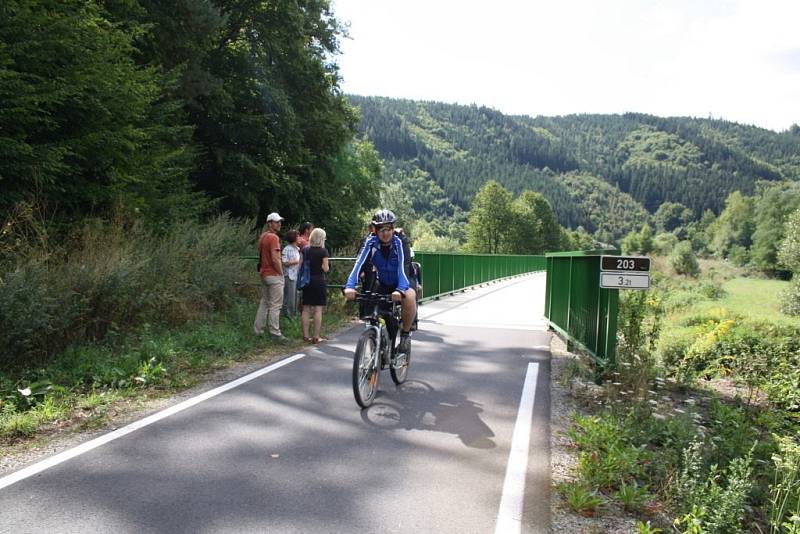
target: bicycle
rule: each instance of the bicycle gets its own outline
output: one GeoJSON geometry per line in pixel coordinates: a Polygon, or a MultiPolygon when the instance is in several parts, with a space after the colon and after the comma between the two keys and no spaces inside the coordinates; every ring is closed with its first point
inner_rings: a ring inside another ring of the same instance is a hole
{"type": "Polygon", "coordinates": [[[397,353],[397,335],[400,329],[401,319],[401,304],[391,300],[391,296],[372,292],[363,292],[356,297],[356,301],[363,306],[361,319],[365,322],[366,328],[360,337],[355,349],[352,376],[354,397],[358,405],[363,409],[371,405],[376,395],[380,371],[388,366],[394,384],[400,385],[406,381],[411,359],[410,353],[397,353]]]}

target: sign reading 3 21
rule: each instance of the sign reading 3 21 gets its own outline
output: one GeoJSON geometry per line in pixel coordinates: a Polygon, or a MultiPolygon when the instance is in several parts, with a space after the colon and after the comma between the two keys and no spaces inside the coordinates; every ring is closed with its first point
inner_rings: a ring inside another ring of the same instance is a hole
{"type": "Polygon", "coordinates": [[[600,287],[605,288],[628,289],[636,289],[640,290],[649,289],[650,283],[650,259],[646,257],[622,256],[601,256],[600,287]]]}

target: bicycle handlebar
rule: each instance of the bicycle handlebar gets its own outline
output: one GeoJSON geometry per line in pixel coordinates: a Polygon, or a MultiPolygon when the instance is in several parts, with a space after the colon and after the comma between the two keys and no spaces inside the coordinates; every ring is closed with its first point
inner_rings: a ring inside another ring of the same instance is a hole
{"type": "Polygon", "coordinates": [[[356,294],[355,301],[360,302],[385,302],[389,303],[392,302],[391,295],[389,295],[373,292],[362,292],[356,294]]]}
{"type": "MultiPolygon", "coordinates": [[[[354,300],[357,302],[385,302],[390,303],[394,302],[392,299],[392,294],[386,294],[374,292],[366,291],[364,292],[357,292],[354,300]]],[[[401,291],[397,291],[401,294],[401,300],[405,298],[405,294],[401,291]]]]}

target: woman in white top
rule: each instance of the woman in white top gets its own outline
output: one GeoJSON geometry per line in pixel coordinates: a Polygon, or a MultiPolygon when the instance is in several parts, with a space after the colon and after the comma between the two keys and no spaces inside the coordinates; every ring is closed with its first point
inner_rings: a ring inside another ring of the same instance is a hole
{"type": "Polygon", "coordinates": [[[283,248],[281,257],[283,266],[285,284],[284,285],[283,311],[285,316],[289,318],[294,318],[297,314],[297,292],[296,287],[300,263],[301,263],[301,254],[297,244],[298,232],[295,230],[289,230],[286,235],[287,245],[283,248]]]}

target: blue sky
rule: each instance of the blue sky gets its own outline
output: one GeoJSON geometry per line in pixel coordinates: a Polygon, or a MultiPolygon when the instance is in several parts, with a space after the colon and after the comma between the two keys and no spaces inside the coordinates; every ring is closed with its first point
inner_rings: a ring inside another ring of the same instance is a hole
{"type": "Polygon", "coordinates": [[[332,0],[336,17],[350,24],[350,38],[342,40],[339,61],[343,89],[348,93],[485,105],[509,114],[542,115],[641,112],[664,116],[711,116],[781,131],[800,121],[800,0],[715,0],[711,1],[557,0],[545,1],[473,0],[332,0]]]}

